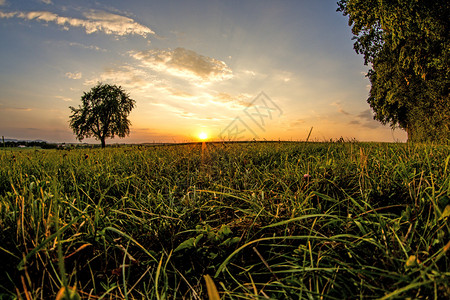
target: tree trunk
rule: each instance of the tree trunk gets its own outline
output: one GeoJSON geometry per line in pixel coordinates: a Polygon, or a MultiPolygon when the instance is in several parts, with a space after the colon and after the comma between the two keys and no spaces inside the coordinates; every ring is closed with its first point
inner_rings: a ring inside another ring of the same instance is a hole
{"type": "Polygon", "coordinates": [[[409,125],[406,129],[407,135],[407,142],[412,142],[412,131],[410,126],[409,125]]]}
{"type": "Polygon", "coordinates": [[[101,148],[105,148],[106,144],[105,139],[105,137],[102,137],[100,138],[101,142],[101,148]]]}

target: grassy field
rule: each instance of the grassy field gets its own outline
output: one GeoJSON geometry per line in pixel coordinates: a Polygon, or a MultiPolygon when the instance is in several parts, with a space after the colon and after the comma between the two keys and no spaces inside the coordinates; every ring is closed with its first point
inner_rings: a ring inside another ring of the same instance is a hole
{"type": "Polygon", "coordinates": [[[76,287],[76,293],[84,299],[214,299],[214,285],[223,299],[279,299],[408,298],[448,299],[450,295],[450,148],[446,146],[357,143],[288,143],[205,144],[66,150],[0,149],[0,298],[51,299],[64,287],[76,287]],[[208,297],[206,281],[211,289],[208,297]]]}

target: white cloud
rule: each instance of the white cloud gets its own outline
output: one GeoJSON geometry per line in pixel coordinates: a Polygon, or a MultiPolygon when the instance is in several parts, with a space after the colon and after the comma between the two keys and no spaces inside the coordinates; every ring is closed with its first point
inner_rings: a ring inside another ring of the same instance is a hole
{"type": "Polygon", "coordinates": [[[74,101],[72,99],[67,97],[61,96],[55,96],[55,98],[59,99],[66,102],[69,102],[74,101]]]}
{"type": "Polygon", "coordinates": [[[82,77],[82,73],[80,72],[74,73],[68,72],[64,75],[68,78],[71,79],[81,79],[82,77]]]}
{"type": "Polygon", "coordinates": [[[119,85],[123,87],[127,90],[133,90],[133,94],[138,93],[142,93],[144,94],[149,91],[150,88],[155,88],[161,84],[161,80],[150,74],[141,69],[126,65],[121,67],[109,68],[99,75],[93,78],[85,80],[84,85],[91,86],[96,84],[97,82],[112,83],[119,85]]]}
{"type": "Polygon", "coordinates": [[[48,5],[52,5],[53,4],[52,0],[41,0],[41,2],[48,5]]]}
{"type": "Polygon", "coordinates": [[[248,75],[255,76],[257,75],[256,72],[249,70],[244,70],[244,73],[248,75]]]}
{"type": "Polygon", "coordinates": [[[60,16],[54,13],[46,11],[18,12],[12,12],[6,13],[0,11],[0,18],[10,18],[15,17],[30,20],[49,22],[53,22],[61,26],[67,30],[71,27],[80,27],[84,28],[87,34],[98,32],[102,32],[106,34],[119,36],[130,35],[140,35],[144,37],[150,34],[156,34],[149,28],[136,22],[132,19],[127,17],[102,11],[91,11],[83,14],[86,19],[83,19],[60,16]]]}
{"type": "Polygon", "coordinates": [[[292,77],[294,76],[292,72],[284,71],[276,71],[275,74],[272,75],[274,79],[278,81],[282,81],[286,83],[290,81],[291,81],[292,77]]]}
{"type": "Polygon", "coordinates": [[[150,50],[138,52],[131,52],[131,56],[138,60],[139,60],[152,69],[158,71],[165,71],[173,75],[183,77],[189,79],[200,80],[204,82],[220,81],[231,78],[233,77],[231,69],[227,66],[225,62],[216,59],[201,55],[193,51],[182,48],[177,48],[174,50],[150,50]]]}
{"type": "Polygon", "coordinates": [[[107,50],[103,48],[97,47],[99,46],[89,45],[85,45],[81,43],[74,42],[70,42],[69,45],[70,46],[74,46],[86,49],[94,50],[102,52],[107,52],[107,50]]]}
{"type": "Polygon", "coordinates": [[[149,34],[156,34],[151,29],[134,21],[133,19],[115,14],[108,13],[103,11],[93,11],[85,14],[88,20],[86,28],[87,33],[94,32],[98,30],[102,30],[108,34],[114,34],[121,35],[134,34],[141,35],[145,37],[149,34]]]}
{"type": "MultiPolygon", "coordinates": [[[[168,112],[169,112],[175,116],[182,119],[186,119],[198,121],[209,121],[207,122],[216,121],[220,121],[229,120],[229,117],[223,116],[221,115],[217,116],[217,114],[211,112],[199,111],[194,111],[194,112],[190,109],[176,104],[172,104],[166,101],[162,103],[152,103],[153,106],[157,106],[162,108],[168,112]]],[[[207,110],[207,108],[204,109],[207,110]]]]}

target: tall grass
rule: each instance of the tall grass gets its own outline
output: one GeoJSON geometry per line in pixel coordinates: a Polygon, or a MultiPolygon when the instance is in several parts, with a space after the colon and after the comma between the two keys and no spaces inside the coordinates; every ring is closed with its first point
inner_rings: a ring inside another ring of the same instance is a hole
{"type": "Polygon", "coordinates": [[[0,292],[3,298],[53,298],[63,287],[86,299],[205,299],[215,285],[222,299],[313,298],[335,299],[350,298],[450,298],[449,277],[450,154],[448,146],[356,143],[248,143],[244,144],[194,144],[173,146],[108,148],[104,149],[0,151],[0,229],[2,233],[0,245],[0,292]]]}

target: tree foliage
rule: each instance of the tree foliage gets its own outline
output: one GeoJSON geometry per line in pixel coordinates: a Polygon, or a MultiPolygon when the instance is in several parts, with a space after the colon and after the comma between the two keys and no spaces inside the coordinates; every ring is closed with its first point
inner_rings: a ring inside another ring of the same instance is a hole
{"type": "Polygon", "coordinates": [[[135,101],[119,86],[99,83],[88,92],[81,97],[82,105],[77,108],[70,107],[72,114],[70,117],[70,126],[80,141],[85,138],[94,137],[102,142],[102,149],[106,146],[105,138],[112,138],[116,135],[122,138],[129,134],[129,127],[131,124],[127,117],[135,105],[135,101]]]}
{"type": "Polygon", "coordinates": [[[450,5],[447,0],[391,0],[387,1],[371,0],[340,0],[338,4],[338,11],[349,17],[349,21],[355,41],[354,48],[357,53],[363,54],[365,63],[371,66],[368,76],[372,86],[367,100],[375,114],[374,118],[384,124],[389,124],[393,127],[397,126],[404,129],[408,132],[408,139],[418,141],[450,141],[449,69],[449,26],[450,5]]]}

